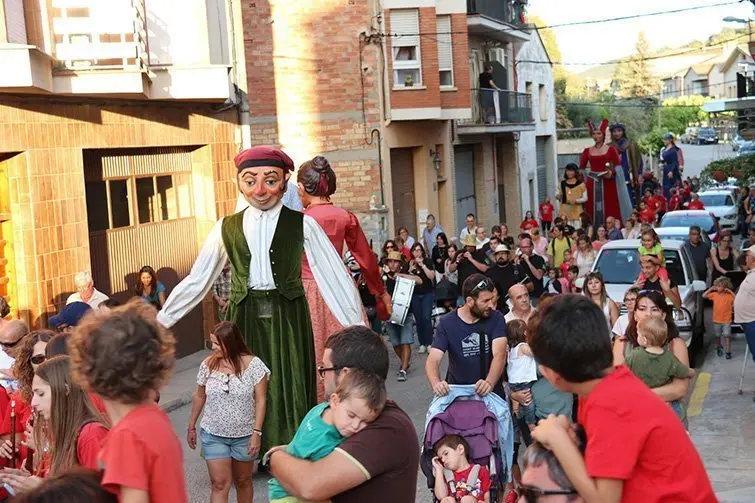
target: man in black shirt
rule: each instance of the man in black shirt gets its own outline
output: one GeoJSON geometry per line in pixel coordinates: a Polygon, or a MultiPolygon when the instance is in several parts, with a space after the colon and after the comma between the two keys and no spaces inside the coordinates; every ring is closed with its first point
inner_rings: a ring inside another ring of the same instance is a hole
{"type": "Polygon", "coordinates": [[[643,255],[640,260],[642,272],[645,278],[644,282],[639,281],[634,285],[643,290],[654,290],[662,293],[665,297],[671,301],[675,308],[680,309],[682,304],[678,288],[671,278],[667,281],[659,277],[658,273],[660,270],[660,261],[655,255],[643,255]]]}
{"type": "Polygon", "coordinates": [[[479,92],[482,108],[483,120],[487,123],[496,123],[496,118],[494,100],[494,94],[500,89],[493,80],[493,66],[489,63],[485,63],[484,70],[479,76],[479,92]]]}
{"type": "Polygon", "coordinates": [[[537,300],[544,291],[543,282],[543,278],[545,271],[545,260],[541,257],[533,253],[534,249],[533,243],[530,235],[526,233],[519,234],[519,250],[517,253],[517,262],[525,274],[532,281],[527,285],[533,305],[537,305],[537,300]]]}
{"type": "MultiPolygon", "coordinates": [[[[462,245],[466,248],[458,254],[455,265],[455,269],[458,270],[458,285],[463,285],[465,280],[473,274],[480,273],[484,274],[488,267],[484,252],[476,249],[476,239],[475,235],[467,235],[462,240],[462,245]]],[[[454,264],[448,269],[453,273],[454,264]]]]}
{"type": "Polygon", "coordinates": [[[492,279],[498,292],[498,300],[497,309],[504,315],[508,313],[509,308],[506,302],[508,295],[509,288],[515,284],[524,282],[528,289],[532,286],[532,283],[520,266],[510,260],[510,250],[506,245],[502,244],[495,249],[495,256],[496,263],[486,270],[486,275],[492,279]]]}
{"type": "Polygon", "coordinates": [[[702,241],[701,234],[701,227],[694,225],[690,227],[687,243],[685,245],[692,259],[695,270],[697,274],[697,279],[707,282],[707,277],[709,268],[710,254],[710,248],[706,243],[702,241]]]}

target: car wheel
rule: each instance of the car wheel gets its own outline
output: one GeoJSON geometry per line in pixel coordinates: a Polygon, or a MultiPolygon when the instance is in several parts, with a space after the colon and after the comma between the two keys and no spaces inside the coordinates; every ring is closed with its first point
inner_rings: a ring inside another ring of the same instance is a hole
{"type": "Polygon", "coordinates": [[[690,368],[695,368],[698,359],[702,354],[704,338],[704,328],[693,325],[693,330],[692,339],[689,347],[688,348],[688,356],[690,364],[690,368]]]}

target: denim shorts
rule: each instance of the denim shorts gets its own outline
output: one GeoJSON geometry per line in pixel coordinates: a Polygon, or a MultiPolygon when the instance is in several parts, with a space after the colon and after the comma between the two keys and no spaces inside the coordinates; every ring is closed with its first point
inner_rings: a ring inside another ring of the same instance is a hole
{"type": "Polygon", "coordinates": [[[409,345],[413,344],[413,331],[411,322],[408,316],[404,326],[399,325],[389,322],[385,324],[387,333],[390,339],[392,346],[395,347],[401,345],[409,345]]]}
{"type": "Polygon", "coordinates": [[[713,326],[714,335],[717,337],[731,337],[731,324],[727,323],[715,323],[714,321],[713,326]]]}
{"type": "Polygon", "coordinates": [[[201,457],[208,461],[211,460],[232,458],[237,461],[244,462],[250,462],[254,459],[248,453],[248,449],[251,436],[240,437],[236,438],[216,436],[200,428],[199,435],[201,446],[201,457]]]}

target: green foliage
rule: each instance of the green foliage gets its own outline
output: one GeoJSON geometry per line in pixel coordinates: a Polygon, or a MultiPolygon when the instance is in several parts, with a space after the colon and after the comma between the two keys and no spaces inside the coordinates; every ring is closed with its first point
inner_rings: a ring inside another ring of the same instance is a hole
{"type": "Polygon", "coordinates": [[[702,105],[706,102],[711,100],[712,98],[696,95],[691,96],[683,96],[666,100],[663,102],[662,115],[662,126],[664,131],[674,133],[677,137],[685,132],[686,128],[690,126],[695,126],[707,121],[707,113],[702,111],[702,105]]]}
{"type": "Polygon", "coordinates": [[[732,177],[737,179],[741,185],[748,186],[755,184],[755,156],[743,156],[741,157],[735,157],[714,161],[704,168],[701,174],[702,182],[706,184],[714,183],[713,173],[720,171],[728,178],[732,177]]]}
{"type": "Polygon", "coordinates": [[[659,82],[653,77],[649,63],[645,58],[650,54],[649,44],[642,30],[635,45],[636,53],[627,60],[619,64],[616,70],[615,79],[618,83],[620,96],[627,97],[643,97],[658,93],[659,89],[659,82]]]}
{"type": "Polygon", "coordinates": [[[656,127],[639,139],[638,143],[643,153],[652,152],[654,156],[663,146],[663,135],[666,131],[661,130],[656,127]]]}

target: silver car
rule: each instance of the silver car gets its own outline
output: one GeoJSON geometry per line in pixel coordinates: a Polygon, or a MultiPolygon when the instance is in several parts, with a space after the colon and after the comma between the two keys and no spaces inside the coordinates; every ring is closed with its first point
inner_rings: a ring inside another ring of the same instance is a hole
{"type": "MultiPolygon", "coordinates": [[[[688,349],[695,339],[696,347],[700,347],[704,331],[704,320],[702,294],[706,289],[705,281],[697,278],[691,257],[681,241],[665,240],[662,244],[669,276],[678,287],[683,306],[679,309],[674,309],[674,320],[688,349]]],[[[622,313],[626,312],[623,302],[624,294],[636,281],[640,273],[639,252],[640,240],[617,240],[606,243],[599,252],[592,269],[602,274],[609,295],[621,308],[622,313]]]]}

